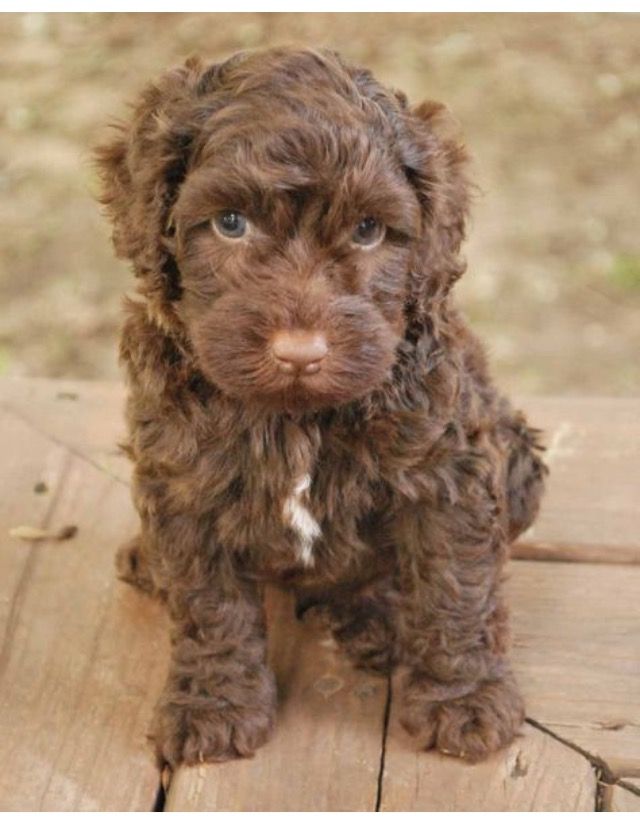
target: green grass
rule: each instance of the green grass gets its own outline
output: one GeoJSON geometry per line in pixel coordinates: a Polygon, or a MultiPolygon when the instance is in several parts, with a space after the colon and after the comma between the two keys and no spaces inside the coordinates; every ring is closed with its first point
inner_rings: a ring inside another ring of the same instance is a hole
{"type": "Polygon", "coordinates": [[[640,291],[640,255],[626,253],[617,255],[610,272],[609,277],[615,285],[626,290],[635,291],[640,291]]]}

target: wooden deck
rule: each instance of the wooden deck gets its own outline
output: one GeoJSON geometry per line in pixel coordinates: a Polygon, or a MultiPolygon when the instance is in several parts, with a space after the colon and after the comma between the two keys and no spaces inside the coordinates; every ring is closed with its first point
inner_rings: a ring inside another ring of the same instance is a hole
{"type": "Polygon", "coordinates": [[[116,547],[136,525],[128,491],[128,464],[115,448],[121,433],[122,388],[114,384],[42,381],[0,382],[1,453],[0,546],[0,810],[152,810],[164,805],[164,810],[591,810],[638,811],[640,800],[640,400],[537,399],[520,401],[547,432],[551,470],[550,488],[540,520],[515,551],[509,578],[514,628],[513,662],[527,701],[529,721],[511,748],[476,766],[417,750],[398,726],[393,687],[350,668],[318,630],[293,620],[289,600],[273,592],[269,597],[271,659],[281,688],[279,723],[275,738],[251,760],[181,770],[161,782],[145,737],[152,707],[162,684],[168,655],[166,622],[162,608],[114,579],[113,558],[116,547]],[[9,533],[22,525],[56,531],[73,524],[78,534],[66,540],[32,540],[9,533]]]}

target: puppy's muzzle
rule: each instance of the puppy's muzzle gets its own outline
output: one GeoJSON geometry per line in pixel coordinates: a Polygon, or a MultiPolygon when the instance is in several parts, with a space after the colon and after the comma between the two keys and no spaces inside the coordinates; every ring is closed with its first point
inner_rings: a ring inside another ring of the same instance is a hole
{"type": "Polygon", "coordinates": [[[328,347],[325,336],[321,332],[298,329],[278,331],[273,338],[271,344],[271,350],[276,359],[279,368],[283,373],[292,374],[296,373],[309,374],[317,373],[320,369],[322,360],[328,355],[328,347]]]}

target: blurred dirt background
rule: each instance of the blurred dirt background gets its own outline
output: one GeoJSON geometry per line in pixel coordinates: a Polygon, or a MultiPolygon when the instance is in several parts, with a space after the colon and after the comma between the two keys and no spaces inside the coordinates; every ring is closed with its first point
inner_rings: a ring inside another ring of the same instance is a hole
{"type": "Polygon", "coordinates": [[[480,186],[467,246],[469,272],[457,290],[462,305],[489,347],[497,377],[511,390],[518,392],[640,394],[640,15],[272,14],[0,14],[0,374],[101,378],[118,376],[115,347],[121,294],[134,287],[126,265],[112,257],[106,225],[94,200],[96,185],[90,151],[111,118],[125,115],[125,106],[147,79],[194,52],[219,59],[238,49],[282,43],[327,45],[372,68],[383,82],[404,90],[414,102],[428,97],[446,102],[459,121],[473,154],[475,177],[480,186]]]}

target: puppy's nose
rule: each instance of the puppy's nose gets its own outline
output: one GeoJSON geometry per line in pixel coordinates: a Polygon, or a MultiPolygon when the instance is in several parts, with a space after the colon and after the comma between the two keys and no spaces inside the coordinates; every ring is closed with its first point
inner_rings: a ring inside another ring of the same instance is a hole
{"type": "Polygon", "coordinates": [[[320,370],[320,363],[328,353],[327,341],[322,333],[303,330],[282,330],[274,336],[272,342],[272,351],[278,362],[280,369],[287,373],[301,372],[306,373],[314,373],[320,370]]]}

